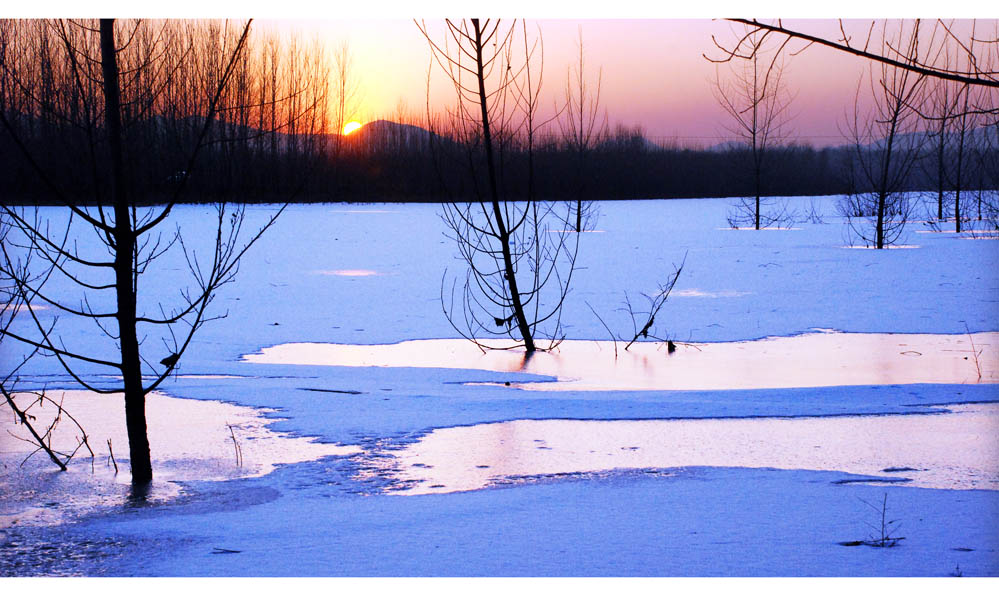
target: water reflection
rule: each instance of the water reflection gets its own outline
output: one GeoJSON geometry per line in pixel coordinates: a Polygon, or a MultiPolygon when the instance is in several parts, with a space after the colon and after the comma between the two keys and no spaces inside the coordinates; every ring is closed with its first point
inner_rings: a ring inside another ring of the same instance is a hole
{"type": "Polygon", "coordinates": [[[662,343],[636,343],[625,353],[622,343],[603,342],[566,340],[553,352],[538,352],[525,364],[523,351],[479,351],[475,345],[460,339],[417,340],[385,345],[356,345],[313,343],[292,343],[267,348],[243,358],[247,362],[279,364],[479,369],[497,372],[520,372],[556,377],[556,381],[510,385],[526,389],[553,391],[584,390],[707,390],[933,383],[949,384],[999,383],[999,333],[976,333],[972,335],[874,334],[823,332],[790,337],[775,337],[755,341],[678,345],[676,353],[668,354],[662,343]]]}
{"type": "Polygon", "coordinates": [[[339,269],[335,270],[323,270],[315,271],[315,274],[331,276],[354,277],[378,276],[385,274],[377,271],[366,269],[339,269]]]}
{"type": "MultiPolygon", "coordinates": [[[[177,398],[159,393],[148,394],[146,405],[148,435],[153,459],[154,481],[144,489],[131,486],[128,465],[129,448],[124,419],[124,402],[122,394],[101,395],[85,391],[48,391],[48,397],[60,402],[85,428],[95,457],[82,447],[70,465],[70,472],[61,472],[40,452],[21,464],[34,447],[10,434],[24,436],[5,402],[0,409],[0,459],[0,528],[16,524],[54,524],[100,506],[139,505],[161,502],[179,495],[181,482],[197,480],[222,480],[266,475],[279,464],[309,461],[332,455],[345,455],[361,451],[359,447],[319,443],[308,437],[294,437],[270,430],[266,411],[219,402],[177,398]],[[239,448],[240,463],[236,461],[236,442],[239,448]],[[115,473],[112,451],[119,471],[115,473]]],[[[57,426],[51,435],[54,447],[76,447],[78,431],[67,424],[57,426]]],[[[55,404],[49,401],[31,411],[39,422],[51,422],[56,413],[55,404]]],[[[29,403],[23,394],[16,396],[22,405],[29,403]]]]}
{"type": "Polygon", "coordinates": [[[390,458],[381,460],[378,467],[399,469],[395,478],[416,481],[393,491],[400,494],[423,494],[475,490],[539,477],[570,476],[621,469],[673,469],[695,466],[769,468],[836,471],[895,480],[897,484],[934,488],[999,490],[999,404],[955,405],[950,412],[937,414],[835,417],[617,421],[523,420],[434,430],[416,443],[390,453],[390,458]]]}
{"type": "Polygon", "coordinates": [[[685,289],[673,290],[670,294],[670,298],[681,297],[710,298],[732,298],[739,297],[751,294],[751,292],[729,290],[717,291],[706,291],[695,288],[685,289]]]}

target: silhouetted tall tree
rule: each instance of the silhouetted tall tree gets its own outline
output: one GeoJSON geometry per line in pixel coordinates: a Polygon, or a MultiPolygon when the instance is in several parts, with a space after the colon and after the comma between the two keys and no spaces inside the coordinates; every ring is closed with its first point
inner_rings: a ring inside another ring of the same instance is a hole
{"type": "Polygon", "coordinates": [[[590,163],[591,154],[595,145],[599,143],[607,127],[606,114],[602,120],[598,120],[602,80],[602,68],[598,70],[595,89],[591,89],[585,73],[586,65],[581,26],[578,33],[578,58],[575,65],[569,68],[566,79],[566,104],[558,119],[563,141],[569,151],[575,155],[575,231],[580,233],[585,225],[584,216],[593,213],[590,202],[584,200],[586,182],[592,180],[592,171],[590,163]]]}
{"type": "MultiPolygon", "coordinates": [[[[915,71],[888,64],[881,64],[876,82],[874,68],[870,70],[869,82],[874,101],[873,114],[860,116],[859,88],[852,119],[848,124],[854,147],[854,159],[851,166],[853,189],[844,200],[841,210],[856,235],[877,249],[883,249],[899,239],[910,216],[911,206],[906,183],[916,161],[920,137],[916,133],[918,118],[915,110],[925,77],[915,71]]],[[[900,25],[894,34],[890,34],[887,24],[881,33],[881,43],[886,47],[898,48],[901,55],[914,62],[919,62],[919,21],[908,27],[900,25]]]]}
{"type": "MultiPolygon", "coordinates": [[[[735,207],[735,212],[729,218],[734,227],[749,221],[756,230],[788,219],[786,207],[763,206],[761,198],[765,192],[774,159],[774,146],[780,144],[790,119],[789,108],[792,99],[785,85],[783,55],[779,52],[766,52],[761,48],[746,60],[731,64],[729,79],[724,78],[719,68],[716,72],[713,91],[717,100],[735,123],[729,129],[749,150],[752,196],[735,207]]],[[[747,33],[752,43],[757,44],[753,36],[758,34],[747,33]]]]}
{"type": "MultiPolygon", "coordinates": [[[[459,169],[463,178],[444,189],[450,200],[444,204],[444,217],[469,268],[461,288],[461,313],[454,306],[455,281],[452,287],[450,306],[441,292],[445,315],[460,334],[486,348],[482,335],[508,335],[529,353],[537,349],[536,337],[539,325],[554,318],[554,326],[546,334],[553,340],[559,339],[561,306],[568,291],[578,243],[567,238],[568,217],[556,214],[557,205],[534,200],[534,138],[541,71],[532,67],[533,45],[524,42],[524,57],[520,56],[516,22],[503,26],[499,20],[470,19],[458,22],[447,20],[444,42],[435,42],[424,23],[417,23],[430,45],[435,60],[454,85],[457,101],[446,133],[457,145],[435,144],[437,154],[462,160],[441,170],[459,169]],[[554,293],[551,302],[543,299],[546,290],[554,293]]],[[[430,139],[439,141],[440,130],[434,130],[430,139]]]]}
{"type": "Polygon", "coordinates": [[[339,163],[343,142],[343,129],[356,109],[358,86],[354,72],[353,58],[348,45],[344,42],[337,47],[334,58],[333,85],[333,93],[334,115],[333,127],[335,132],[333,154],[334,163],[339,163]]]}
{"type": "Polygon", "coordinates": [[[320,79],[303,72],[288,71],[293,80],[285,86],[276,73],[269,82],[249,46],[250,22],[237,27],[217,22],[100,21],[6,21],[0,24],[0,67],[4,84],[0,99],[0,121],[5,135],[21,150],[22,158],[48,192],[46,199],[66,207],[55,216],[31,207],[4,204],[2,210],[11,227],[4,244],[0,272],[11,281],[29,326],[7,326],[5,336],[58,360],[78,384],[97,393],[124,393],[132,481],[139,487],[153,479],[145,416],[145,397],[174,372],[197,331],[207,322],[224,316],[208,311],[218,289],[232,280],[246,251],[277,218],[278,210],[249,235],[244,232],[244,207],[223,202],[215,204],[210,237],[185,237],[173,213],[197,172],[206,171],[225,184],[227,169],[266,132],[246,128],[254,120],[290,134],[270,136],[284,154],[296,152],[321,121],[309,113],[325,112],[325,98],[309,93],[302,82],[320,79]],[[171,308],[163,304],[171,299],[142,284],[167,255],[186,263],[191,275],[171,308]],[[97,334],[87,340],[77,330],[69,344],[58,332],[68,322],[76,328],[88,321],[97,334]],[[121,385],[104,386],[87,377],[90,369],[117,371],[121,385]],[[52,312],[40,313],[31,302],[44,302],[52,312]],[[143,343],[149,338],[161,340],[162,348],[143,343]],[[32,260],[44,266],[33,272],[27,266],[32,260]],[[163,204],[142,209],[165,197],[163,204]]]}

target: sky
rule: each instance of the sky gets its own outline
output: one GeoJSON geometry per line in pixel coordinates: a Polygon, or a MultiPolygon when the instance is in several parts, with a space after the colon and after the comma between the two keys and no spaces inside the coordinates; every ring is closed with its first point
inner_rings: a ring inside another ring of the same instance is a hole
{"type": "MultiPolygon", "coordinates": [[[[592,87],[601,82],[600,103],[611,125],[641,126],[651,139],[676,139],[686,145],[710,145],[733,136],[726,128],[731,122],[711,93],[717,70],[726,77],[729,66],[710,63],[703,55],[718,59],[722,54],[712,43],[712,36],[721,41],[732,41],[740,27],[724,21],[705,19],[608,19],[528,20],[529,28],[540,27],[544,43],[544,106],[550,110],[563,101],[569,68],[576,65],[580,35],[583,41],[586,75],[592,87]]],[[[345,42],[350,50],[359,90],[359,104],[353,118],[363,122],[379,118],[393,119],[401,107],[423,114],[426,105],[427,72],[431,57],[430,47],[412,20],[269,20],[256,22],[260,30],[296,31],[307,37],[318,36],[334,46],[345,42]]],[[[852,104],[859,78],[864,74],[865,61],[815,46],[789,61],[786,76],[789,91],[794,94],[792,132],[795,137],[819,146],[840,142],[845,109],[852,104]]],[[[440,66],[431,65],[431,104],[438,107],[453,102],[454,92],[448,86],[440,66]]],[[[803,23],[811,31],[835,31],[835,21],[803,23]]],[[[426,21],[437,41],[443,39],[441,20],[426,21]]]]}
{"type": "MultiPolygon", "coordinates": [[[[712,64],[704,56],[721,57],[711,38],[730,43],[742,27],[717,18],[723,11],[742,12],[746,5],[722,0],[707,8],[669,8],[667,13],[630,0],[615,2],[613,7],[589,12],[577,4],[512,1],[501,4],[501,16],[529,15],[529,29],[540,28],[544,42],[544,78],[543,107],[550,111],[564,101],[567,70],[576,62],[580,35],[584,43],[587,77],[593,86],[601,76],[601,104],[610,125],[641,126],[649,138],[660,141],[673,139],[687,146],[709,146],[731,138],[731,121],[711,92],[717,71],[726,76],[729,66],[712,64]],[[552,18],[567,14],[578,18],[552,18]]],[[[415,3],[375,0],[359,5],[304,3],[294,0],[278,3],[241,2],[201,3],[181,0],[170,4],[169,13],[149,13],[141,16],[257,17],[256,30],[299,34],[306,38],[318,37],[331,51],[345,43],[351,55],[358,101],[350,119],[365,122],[381,118],[397,119],[402,111],[418,117],[425,114],[431,50],[412,18],[423,18],[438,41],[443,38],[443,15],[465,13],[483,5],[492,13],[498,5],[472,0],[468,3],[443,0],[415,3]]],[[[859,83],[866,73],[867,61],[815,45],[788,60],[785,80],[792,95],[790,139],[819,146],[842,144],[847,109],[852,107],[859,83]]],[[[785,25],[821,35],[837,36],[838,28],[834,16],[869,16],[931,14],[940,6],[921,2],[878,4],[879,15],[864,15],[872,9],[851,0],[833,7],[841,13],[814,14],[822,19],[785,19],[785,25]]],[[[454,91],[446,85],[442,69],[433,64],[430,81],[430,101],[435,110],[454,102],[454,91]]],[[[797,4],[779,0],[752,4],[772,14],[813,17],[797,4]]],[[[948,16],[991,16],[979,5],[961,0],[948,4],[948,16]]],[[[111,3],[112,14],[135,17],[133,5],[111,3]]],[[[859,33],[864,22],[851,21],[859,33]]]]}
{"type": "MultiPolygon", "coordinates": [[[[674,140],[685,146],[706,147],[732,139],[733,118],[724,112],[713,93],[715,77],[730,78],[733,65],[711,63],[725,54],[714,43],[731,44],[745,28],[721,19],[646,19],[528,19],[528,31],[540,30],[544,45],[544,88],[542,105],[550,114],[565,101],[565,88],[569,70],[577,64],[580,37],[585,51],[585,73],[592,91],[599,77],[601,85],[600,105],[610,125],[640,126],[654,141],[674,140]]],[[[380,118],[397,119],[400,112],[425,114],[430,66],[430,103],[433,109],[453,104],[455,96],[440,67],[431,63],[431,49],[412,19],[260,20],[257,27],[320,37],[328,44],[346,44],[350,51],[359,90],[357,107],[350,118],[363,122],[380,118]]],[[[787,60],[784,78],[792,100],[786,140],[821,146],[844,144],[847,114],[859,96],[862,107],[870,104],[869,61],[817,45],[803,50],[805,43],[794,42],[785,49],[787,60]]],[[[786,27],[833,39],[840,35],[836,19],[785,19],[786,27]]],[[[847,33],[861,38],[868,32],[869,21],[853,19],[845,22],[847,33]]],[[[440,44],[445,35],[442,19],[426,19],[432,37],[440,44]]]]}

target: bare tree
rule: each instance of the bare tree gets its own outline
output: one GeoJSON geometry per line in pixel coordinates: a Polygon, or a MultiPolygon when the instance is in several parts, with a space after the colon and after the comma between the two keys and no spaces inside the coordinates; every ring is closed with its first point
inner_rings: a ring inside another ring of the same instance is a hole
{"type": "Polygon", "coordinates": [[[660,333],[661,323],[656,324],[656,318],[664,306],[682,271],[686,260],[686,253],[679,266],[674,265],[674,272],[668,276],[666,282],[659,284],[655,294],[641,294],[649,306],[644,310],[636,308],[632,303],[630,298],[626,292],[623,310],[630,316],[632,327],[632,336],[624,348],[627,352],[631,345],[640,339],[645,340],[651,340],[667,343],[668,352],[672,354],[675,349],[674,339],[670,339],[667,332],[660,333]]]}
{"type": "MultiPolygon", "coordinates": [[[[948,177],[947,170],[949,159],[950,146],[948,142],[951,122],[955,115],[956,104],[954,84],[948,81],[938,81],[929,86],[928,93],[924,94],[924,105],[919,113],[928,121],[927,133],[932,145],[932,153],[933,159],[932,168],[928,170],[936,188],[937,202],[937,211],[936,218],[938,222],[944,220],[944,208],[948,177]]],[[[952,61],[949,45],[942,47],[942,60],[944,65],[949,65],[952,61]]]]}
{"type": "Polygon", "coordinates": [[[358,98],[359,88],[354,73],[353,58],[347,43],[343,42],[337,48],[334,55],[333,76],[333,86],[334,122],[335,138],[333,153],[333,158],[335,162],[340,159],[343,142],[344,127],[355,110],[358,98]]]}
{"type": "MultiPolygon", "coordinates": [[[[244,206],[219,202],[213,208],[211,238],[184,237],[173,209],[189,191],[192,175],[202,169],[223,179],[232,160],[264,132],[245,130],[246,124],[269,116],[278,130],[291,123],[316,125],[307,112],[325,109],[324,99],[304,92],[304,76],[277,90],[263,77],[267,72],[248,59],[250,24],[128,21],[5,21],[0,28],[0,64],[5,88],[0,96],[0,122],[54,202],[66,208],[56,213],[4,204],[2,211],[12,227],[4,243],[0,272],[11,281],[29,326],[7,326],[4,335],[58,361],[77,384],[97,393],[124,393],[132,481],[139,489],[153,478],[146,428],[145,398],[174,372],[199,328],[225,315],[208,310],[219,288],[232,281],[244,254],[280,214],[280,209],[248,233],[244,229],[244,206]],[[169,260],[185,262],[191,275],[171,307],[148,281],[169,260]],[[70,153],[70,165],[78,165],[78,185],[46,160],[59,152],[70,153]],[[122,383],[106,386],[88,377],[94,371],[119,373],[122,383]],[[68,343],[60,333],[60,326],[86,327],[94,329],[90,340],[76,332],[68,343]],[[39,271],[26,267],[32,259],[44,265],[39,271]],[[35,302],[44,303],[50,311],[38,312],[35,302]],[[165,189],[167,202],[154,205],[165,189]],[[271,100],[252,103],[254,96],[271,100]]],[[[294,152],[301,140],[291,135],[281,138],[280,153],[294,152]]]]}
{"type": "Polygon", "coordinates": [[[955,147],[954,166],[950,183],[954,191],[954,209],[955,231],[960,233],[962,229],[962,221],[967,218],[962,216],[961,203],[961,191],[965,187],[967,175],[966,170],[966,158],[969,134],[973,132],[975,119],[977,115],[969,111],[972,90],[968,84],[962,84],[957,99],[959,107],[954,118],[954,143],[955,147]]]}
{"type": "MultiPolygon", "coordinates": [[[[5,353],[0,353],[0,395],[11,412],[16,423],[26,429],[29,437],[22,437],[8,430],[10,435],[35,447],[25,458],[22,464],[41,451],[56,465],[64,471],[80,449],[86,447],[93,458],[87,434],[83,427],[70,413],[63,409],[62,404],[49,398],[44,390],[26,393],[22,395],[35,397],[26,405],[19,405],[17,397],[18,371],[37,353],[37,349],[33,348],[18,361],[5,353]],[[77,444],[73,447],[56,447],[52,437],[54,431],[63,421],[67,421],[75,428],[77,444]],[[56,408],[54,416],[47,420],[41,420],[33,412],[34,407],[43,408],[47,401],[56,408]]],[[[24,299],[18,294],[15,280],[0,268],[0,345],[2,345],[6,332],[12,325],[22,307],[24,299]]],[[[0,246],[5,245],[11,228],[4,214],[0,212],[0,246]]],[[[26,263],[18,274],[23,275],[28,269],[26,263]]]]}
{"type": "MultiPolygon", "coordinates": [[[[917,109],[921,117],[927,121],[929,137],[933,140],[933,161],[931,174],[937,190],[937,222],[944,218],[945,193],[953,192],[953,210],[956,232],[961,232],[964,222],[970,219],[963,214],[961,194],[971,186],[977,185],[979,219],[981,221],[983,189],[987,184],[987,155],[989,142],[988,119],[999,118],[995,113],[997,89],[989,87],[938,79],[928,79],[927,84],[930,88],[923,102],[917,109]]],[[[966,46],[952,36],[946,37],[937,50],[938,56],[933,65],[943,70],[953,70],[955,66],[954,54],[964,59],[966,70],[991,71],[999,48],[980,39],[977,33],[977,22],[971,22],[966,46]]],[[[999,37],[999,24],[997,24],[992,36],[999,37]]]]}
{"type": "MultiPolygon", "coordinates": [[[[454,147],[435,142],[435,153],[444,154],[449,147],[463,166],[452,165],[466,175],[460,183],[444,189],[448,199],[442,213],[468,269],[463,282],[452,281],[449,302],[442,287],[442,303],[446,317],[458,333],[485,348],[489,346],[482,336],[507,336],[530,353],[538,349],[536,341],[540,325],[550,320],[554,324],[542,333],[554,342],[559,341],[561,311],[571,278],[579,240],[567,238],[568,217],[557,214],[557,204],[539,202],[534,196],[534,134],[542,124],[536,116],[541,83],[541,68],[534,68],[534,61],[543,62],[534,52],[538,45],[528,41],[526,27],[494,20],[471,19],[458,22],[445,21],[446,33],[441,43],[434,40],[424,23],[416,23],[430,45],[433,57],[452,83],[458,100],[449,120],[447,136],[457,142],[454,147]],[[460,296],[460,308],[455,307],[456,294],[460,296]]],[[[440,119],[427,118],[434,123],[431,139],[440,141],[440,119]]]]}
{"type": "MultiPolygon", "coordinates": [[[[750,57],[730,67],[729,79],[723,77],[720,68],[716,69],[713,92],[718,102],[732,118],[735,124],[728,128],[748,148],[752,181],[752,196],[741,200],[728,219],[734,228],[748,222],[757,230],[767,226],[788,222],[791,218],[785,205],[765,205],[761,197],[765,192],[772,165],[775,145],[779,145],[787,132],[786,128],[790,119],[789,109],[792,99],[784,80],[785,68],[782,54],[778,52],[767,52],[762,47],[750,57]]],[[[756,43],[752,36],[763,34],[750,34],[751,42],[756,43]]]]}
{"type": "MultiPolygon", "coordinates": [[[[778,41],[781,53],[793,41],[802,43],[797,47],[791,46],[790,51],[795,55],[813,45],[822,46],[865,59],[884,68],[901,69],[918,78],[966,86],[963,105],[954,113],[937,114],[937,152],[941,159],[945,151],[947,120],[954,118],[981,115],[997,118],[999,107],[994,99],[994,92],[999,86],[999,61],[993,60],[999,51],[999,24],[987,35],[978,34],[977,22],[972,20],[969,28],[952,20],[935,19],[931,27],[924,27],[916,39],[922,50],[914,54],[904,47],[902,38],[887,43],[883,36],[879,43],[875,32],[878,27],[876,20],[857,28],[848,27],[843,20],[839,20],[839,35],[835,37],[811,34],[800,28],[793,29],[785,26],[781,20],[769,21],[736,18],[727,20],[745,25],[748,32],[734,44],[723,44],[712,38],[717,50],[721,52],[720,58],[705,57],[715,63],[755,57],[769,38],[778,41]],[[947,58],[940,62],[941,54],[947,58]],[[971,89],[978,92],[971,96],[971,89]]],[[[938,161],[938,219],[943,218],[943,164],[938,161]]],[[[960,196],[955,192],[955,211],[960,213],[960,196]]],[[[956,229],[960,228],[960,215],[955,213],[956,229]]],[[[919,32],[921,20],[916,19],[913,28],[919,32]]],[[[882,31],[889,26],[885,20],[880,27],[882,31]]],[[[855,212],[854,207],[846,210],[855,212]]]]}
{"type": "Polygon", "coordinates": [[[986,122],[980,130],[981,135],[976,153],[975,170],[978,174],[976,195],[980,224],[991,230],[993,236],[999,229],[999,118],[994,118],[991,123],[986,122]]]}
{"type": "MultiPolygon", "coordinates": [[[[906,183],[918,156],[919,137],[916,132],[918,117],[913,107],[918,104],[918,99],[925,77],[915,71],[882,63],[876,81],[874,68],[870,69],[869,82],[874,101],[873,113],[861,117],[859,105],[859,91],[852,118],[847,124],[853,141],[854,157],[851,165],[852,191],[845,198],[840,208],[854,234],[879,250],[895,243],[902,234],[911,212],[911,205],[906,183]]],[[[919,21],[908,27],[901,24],[892,36],[885,25],[881,33],[883,46],[900,48],[913,61],[919,61],[919,21]]]]}
{"type": "MultiPolygon", "coordinates": [[[[984,65],[980,63],[971,46],[972,41],[994,48],[999,44],[999,37],[993,35],[985,39],[959,35],[953,21],[935,20],[924,44],[928,49],[919,57],[909,57],[903,47],[889,44],[878,44],[875,34],[876,22],[872,21],[861,29],[860,35],[850,35],[843,20],[839,21],[839,38],[833,39],[786,27],[780,19],[770,22],[753,19],[732,18],[727,20],[748,26],[748,32],[735,44],[722,44],[713,38],[714,46],[722,52],[722,57],[715,59],[704,56],[713,62],[727,62],[734,59],[747,59],[757,52],[769,38],[776,38],[782,51],[792,39],[803,42],[805,47],[795,49],[795,54],[812,45],[824,46],[890,67],[903,69],[919,76],[990,88],[999,88],[999,72],[994,65],[984,65]],[[967,59],[968,69],[934,64],[936,53],[931,49],[952,40],[967,59]]],[[[994,113],[998,108],[993,106],[981,108],[994,113]]]]}
{"type": "Polygon", "coordinates": [[[569,151],[575,155],[575,232],[581,232],[585,226],[584,215],[593,216],[592,203],[583,200],[586,179],[590,176],[589,161],[591,152],[607,128],[606,113],[602,121],[598,120],[602,79],[602,67],[598,71],[595,89],[591,91],[585,72],[585,55],[581,26],[578,32],[578,59],[575,65],[569,68],[566,79],[566,104],[563,110],[559,111],[560,117],[558,121],[563,140],[569,151]]]}

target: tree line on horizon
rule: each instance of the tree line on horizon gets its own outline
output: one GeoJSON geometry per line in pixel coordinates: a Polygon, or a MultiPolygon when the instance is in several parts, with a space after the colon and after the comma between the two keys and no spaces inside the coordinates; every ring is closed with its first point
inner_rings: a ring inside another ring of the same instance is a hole
{"type": "MultiPolygon", "coordinates": [[[[293,203],[356,202],[440,202],[451,175],[435,168],[435,159],[460,157],[464,149],[445,133],[431,133],[417,124],[381,120],[370,123],[348,136],[322,134],[308,141],[276,129],[264,131],[231,123],[220,124],[233,141],[218,149],[206,148],[198,169],[189,174],[186,184],[189,189],[180,203],[209,203],[222,196],[244,203],[281,203],[294,191],[293,203]],[[335,139],[342,137],[338,153],[332,151],[335,139]]],[[[641,127],[620,126],[597,135],[581,171],[576,150],[555,135],[542,136],[533,149],[536,172],[536,194],[551,201],[570,201],[579,196],[588,201],[752,196],[757,190],[753,168],[762,153],[768,160],[767,178],[757,189],[762,196],[817,196],[869,191],[872,186],[851,180],[851,169],[861,156],[877,154],[878,143],[859,149],[850,145],[820,148],[800,143],[774,144],[762,152],[737,141],[711,148],[683,147],[679,143],[657,144],[649,141],[641,127]]],[[[914,165],[900,184],[903,190],[951,193],[960,187],[965,190],[994,190],[999,188],[999,128],[992,126],[966,132],[966,140],[959,148],[956,135],[940,136],[928,131],[911,134],[903,151],[914,165]],[[960,185],[954,178],[959,152],[967,175],[960,185]]],[[[149,157],[141,181],[141,204],[166,203],[186,171],[183,161],[172,158],[181,124],[150,120],[144,150],[149,157]]],[[[44,205],[61,203],[50,195],[48,184],[37,176],[9,136],[0,136],[0,159],[7,167],[0,171],[0,185],[7,202],[44,205]]],[[[78,173],[61,133],[37,127],[31,141],[34,147],[49,149],[52,172],[46,176],[61,178],[63,186],[77,190],[80,204],[91,202],[94,190],[78,173]]],[[[524,154],[511,147],[506,157],[508,169],[524,169],[524,154]]]]}
{"type": "MultiPolygon", "coordinates": [[[[371,122],[349,135],[339,135],[356,95],[356,80],[346,45],[331,59],[317,43],[262,37],[244,51],[227,92],[228,109],[220,111],[194,165],[187,164],[185,150],[199,134],[205,108],[191,91],[205,86],[205,70],[219,66],[178,62],[165,90],[142,68],[149,81],[133,80],[133,87],[148,86],[145,98],[126,105],[130,150],[144,157],[129,174],[140,204],[169,203],[183,181],[182,203],[208,203],[223,197],[238,202],[440,202],[461,174],[438,164],[458,164],[476,139],[463,139],[442,114],[413,115],[401,111],[391,119],[371,122]]],[[[686,146],[677,141],[652,142],[640,126],[610,125],[600,102],[601,75],[587,73],[581,36],[578,63],[569,68],[563,92],[565,103],[556,116],[537,127],[531,145],[535,194],[556,201],[725,197],[804,196],[871,192],[875,182],[856,176],[860,166],[876,154],[882,139],[871,136],[841,146],[820,148],[795,142],[789,134],[788,95],[783,63],[767,63],[763,41],[742,70],[714,82],[717,98],[738,123],[729,128],[733,140],[707,148],[686,146]]],[[[8,203],[60,204],[51,192],[53,185],[72,192],[71,201],[87,204],[99,191],[97,181],[78,158],[93,142],[74,119],[96,103],[97,86],[76,84],[58,49],[68,42],[40,22],[5,23],[5,82],[0,101],[9,126],[0,129],[0,186],[8,203]],[[47,166],[44,178],[26,157],[25,146],[47,166]],[[26,85],[38,96],[35,103],[24,102],[26,85]]],[[[999,180],[999,123],[980,116],[958,119],[960,93],[940,84],[921,92],[925,113],[943,113],[943,117],[908,120],[899,153],[910,166],[896,184],[904,191],[935,191],[943,218],[943,195],[959,189],[997,189],[999,180]]],[[[504,166],[512,173],[527,173],[526,143],[522,126],[504,147],[504,166]]],[[[205,23],[175,22],[169,35],[191,37],[205,23]]],[[[131,43],[152,47],[161,42],[147,35],[131,43]]],[[[198,55],[222,51],[204,39],[198,55]]]]}

